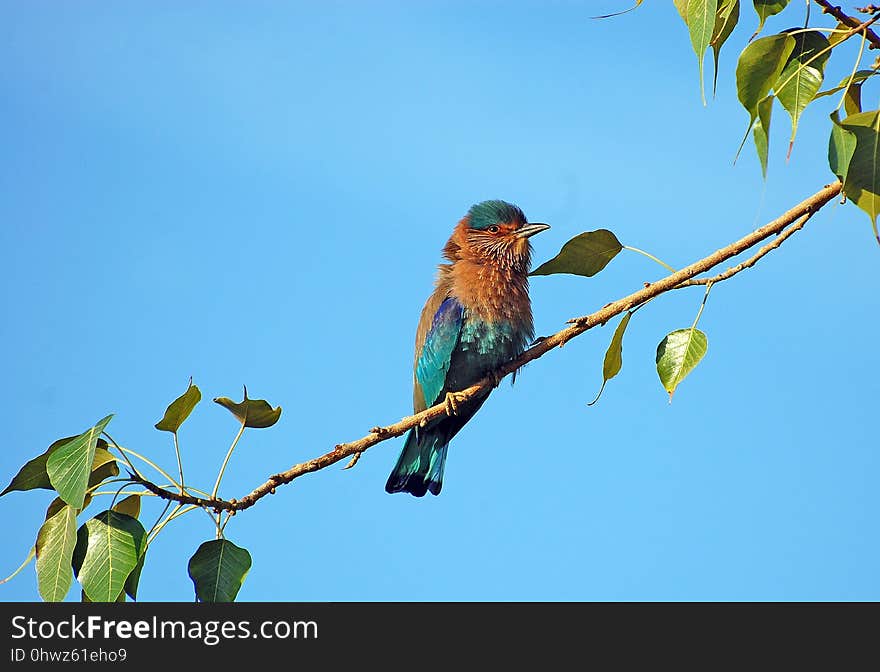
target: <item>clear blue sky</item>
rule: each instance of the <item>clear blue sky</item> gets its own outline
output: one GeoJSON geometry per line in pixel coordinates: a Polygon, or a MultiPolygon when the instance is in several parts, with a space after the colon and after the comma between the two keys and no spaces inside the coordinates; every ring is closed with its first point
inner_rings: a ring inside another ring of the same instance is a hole
{"type": "MultiPolygon", "coordinates": [[[[0,470],[4,485],[25,461],[111,412],[113,438],[176,469],[171,437],[152,428],[192,375],[206,398],[180,432],[188,480],[209,489],[237,425],[210,397],[240,397],[241,387],[284,408],[279,425],[244,435],[220,494],[238,498],[276,472],[409,414],[414,328],[450,229],[474,201],[505,198],[554,228],[534,239],[536,262],[548,259],[575,234],[602,227],[680,267],[762,224],[826,184],[827,116],[837,99],[807,110],[790,163],[785,162],[789,118],[777,107],[766,187],[750,142],[736,166],[731,162],[748,120],[732,89],[735,61],[758,20],[746,2],[742,28],[722,55],[718,98],[702,107],[691,45],[671,2],[647,2],[639,11],[605,22],[588,18],[627,3],[603,2],[77,2],[5,2],[0,9],[0,140],[0,261],[4,270],[0,404],[7,418],[0,470]]],[[[664,296],[634,316],[625,339],[623,371],[591,408],[612,326],[597,329],[528,366],[512,388],[507,380],[452,444],[442,496],[418,500],[382,489],[403,440],[374,446],[349,472],[336,467],[300,479],[231,521],[226,535],[254,556],[241,600],[877,600],[879,465],[876,432],[878,385],[878,250],[865,215],[851,205],[830,205],[772,257],[713,291],[702,318],[710,352],[669,404],[653,366],[656,345],[667,332],[691,325],[703,293],[699,288],[664,296]]],[[[629,253],[592,279],[559,276],[532,279],[536,332],[545,335],[664,274],[648,260],[629,253]]],[[[152,548],[140,583],[143,600],[192,600],[187,558],[214,530],[198,511],[168,527],[152,548]]],[[[3,538],[0,574],[9,574],[27,554],[51,494],[37,490],[0,498],[3,538]]],[[[0,589],[0,600],[38,600],[33,566],[0,589]]],[[[767,30],[781,30],[803,18],[770,18],[767,30]]],[[[159,512],[153,500],[145,506],[148,524],[159,512]]],[[[829,74],[835,84],[852,61],[829,74]]]]}

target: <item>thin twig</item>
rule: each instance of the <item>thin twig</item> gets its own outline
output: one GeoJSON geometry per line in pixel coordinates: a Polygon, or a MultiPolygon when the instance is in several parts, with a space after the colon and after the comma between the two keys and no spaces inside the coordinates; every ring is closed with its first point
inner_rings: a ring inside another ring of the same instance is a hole
{"type": "MultiPolygon", "coordinates": [[[[838,22],[851,28],[861,30],[861,26],[863,22],[854,17],[850,16],[843,12],[840,6],[835,6],[826,0],[814,0],[822,9],[823,13],[829,14],[838,20],[838,22]]],[[[864,33],[870,45],[869,49],[880,49],[880,37],[872,29],[866,29],[864,33]]]]}
{"type": "Polygon", "coordinates": [[[753,267],[762,257],[779,247],[785,240],[796,232],[801,230],[814,213],[810,211],[791,226],[782,232],[770,243],[761,247],[757,253],[748,259],[741,263],[728,269],[720,274],[706,278],[694,278],[681,283],[677,288],[681,288],[698,285],[706,285],[710,283],[720,282],[730,278],[745,269],[753,267]]]}
{"type": "MultiPolygon", "coordinates": [[[[569,320],[569,326],[550,336],[542,339],[515,359],[501,366],[485,378],[457,394],[460,404],[491,388],[506,376],[557,347],[561,347],[570,340],[626,311],[631,310],[670,290],[674,289],[773,236],[780,234],[793,223],[817,211],[841,193],[842,184],[836,182],[825,187],[769,223],[729,245],[686,267],[654,283],[647,283],[644,288],[609,304],[589,315],[569,320]]],[[[159,497],[216,511],[239,511],[249,508],[264,496],[276,493],[276,488],[306,474],[318,471],[393,437],[400,436],[413,428],[446,415],[446,404],[441,403],[418,413],[404,418],[398,422],[384,427],[375,427],[366,436],[354,441],[337,445],[329,452],[273,475],[264,483],[240,499],[225,500],[214,497],[205,498],[168,491],[135,475],[133,478],[159,497]]]]}

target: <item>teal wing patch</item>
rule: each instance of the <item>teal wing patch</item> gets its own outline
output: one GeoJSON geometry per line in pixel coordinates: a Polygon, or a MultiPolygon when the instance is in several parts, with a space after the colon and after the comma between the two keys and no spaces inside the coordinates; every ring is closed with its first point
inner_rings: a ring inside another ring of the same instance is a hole
{"type": "Polygon", "coordinates": [[[436,404],[444,388],[453,353],[460,339],[464,310],[462,305],[455,298],[447,298],[442,302],[433,318],[432,324],[418,358],[415,369],[416,382],[421,388],[426,407],[436,404]]]}

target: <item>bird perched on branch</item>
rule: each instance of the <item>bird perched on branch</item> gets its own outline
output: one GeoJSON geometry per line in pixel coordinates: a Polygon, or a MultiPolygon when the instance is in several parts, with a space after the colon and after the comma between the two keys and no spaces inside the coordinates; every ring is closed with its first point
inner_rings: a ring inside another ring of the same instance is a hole
{"type": "Polygon", "coordinates": [[[388,493],[406,492],[421,498],[428,491],[435,495],[440,493],[449,442],[480,408],[490,393],[486,391],[466,402],[453,394],[474,384],[523,351],[534,335],[527,277],[531,259],[530,237],[550,227],[545,223],[528,223],[522,211],[514,205],[500,200],[491,200],[474,205],[455,228],[442,253],[450,263],[440,265],[434,291],[423,308],[416,334],[414,365],[414,411],[418,412],[442,402],[446,403],[447,415],[424,426],[412,428],[386,485],[388,493]]]}

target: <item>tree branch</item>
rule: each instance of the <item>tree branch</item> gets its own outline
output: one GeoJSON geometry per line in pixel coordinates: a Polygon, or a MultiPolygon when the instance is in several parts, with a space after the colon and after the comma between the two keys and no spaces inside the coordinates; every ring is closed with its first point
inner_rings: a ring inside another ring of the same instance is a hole
{"type": "Polygon", "coordinates": [[[695,278],[685,281],[675,288],[682,288],[691,286],[712,284],[726,280],[742,271],[753,266],[764,256],[781,245],[785,240],[796,232],[802,229],[806,223],[812,216],[815,212],[809,212],[804,215],[791,226],[778,234],[778,236],[771,242],[761,247],[757,253],[745,261],[737,265],[732,267],[721,273],[711,277],[705,278],[695,278]]]}
{"type": "MultiPolygon", "coordinates": [[[[515,359],[503,365],[491,374],[458,394],[460,401],[465,401],[480,393],[491,389],[504,377],[566,342],[626,311],[633,309],[662,294],[690,282],[693,278],[736,256],[772,236],[780,234],[793,223],[798,222],[782,239],[778,239],[756,254],[753,262],[777,247],[813,214],[841,193],[842,184],[837,182],[827,186],[764,226],[692,264],[654,283],[646,283],[644,288],[609,304],[589,315],[569,320],[569,326],[548,337],[541,339],[515,359]]],[[[220,512],[224,510],[234,513],[251,507],[264,496],[275,493],[277,487],[286,484],[303,475],[320,470],[349,457],[354,459],[370,447],[403,434],[418,425],[423,425],[446,414],[445,404],[441,403],[419,413],[406,417],[391,425],[373,428],[366,436],[352,442],[337,444],[332,451],[273,475],[264,483],[240,499],[203,498],[166,490],[136,474],[131,474],[131,478],[159,497],[220,512]]]]}
{"type": "MultiPolygon", "coordinates": [[[[859,32],[865,27],[861,21],[843,12],[840,6],[834,6],[826,0],[814,0],[822,8],[822,12],[831,15],[838,20],[838,22],[851,28],[859,32]]],[[[867,41],[870,43],[869,49],[880,49],[880,37],[872,29],[866,29],[865,33],[867,41]]],[[[876,10],[872,5],[863,9],[867,10],[871,9],[876,10]]]]}

